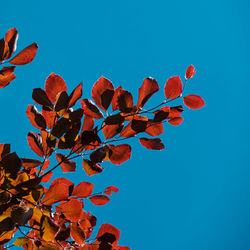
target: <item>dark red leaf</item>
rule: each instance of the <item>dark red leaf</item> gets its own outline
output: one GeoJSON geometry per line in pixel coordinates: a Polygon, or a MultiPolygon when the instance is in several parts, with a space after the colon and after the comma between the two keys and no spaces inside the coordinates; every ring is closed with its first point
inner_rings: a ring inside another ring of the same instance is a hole
{"type": "Polygon", "coordinates": [[[22,65],[30,63],[35,57],[38,47],[39,46],[35,43],[34,43],[30,45],[17,54],[16,56],[12,58],[12,59],[8,62],[14,65],[22,65]]]}
{"type": "Polygon", "coordinates": [[[206,105],[205,104],[204,100],[200,96],[196,95],[188,95],[183,98],[184,100],[184,104],[191,109],[197,109],[201,108],[206,105]]]}
{"type": "Polygon", "coordinates": [[[103,162],[103,161],[106,156],[106,150],[103,148],[98,148],[97,150],[93,151],[90,155],[90,160],[94,163],[99,163],[103,162]]]}
{"type": "Polygon", "coordinates": [[[196,72],[195,67],[192,65],[188,66],[188,67],[186,71],[185,78],[188,79],[192,78],[195,74],[196,72]]]}
{"type": "Polygon", "coordinates": [[[100,239],[103,236],[108,233],[109,234],[114,235],[115,239],[115,241],[111,244],[115,246],[116,246],[118,241],[120,237],[120,231],[116,228],[113,226],[109,224],[105,223],[106,224],[102,224],[97,234],[96,239],[100,239]]]}
{"type": "Polygon", "coordinates": [[[130,137],[135,136],[137,132],[133,130],[131,126],[132,124],[132,122],[131,122],[126,126],[124,127],[120,134],[121,137],[128,137],[126,138],[130,137]]]}
{"type": "Polygon", "coordinates": [[[105,124],[110,125],[120,124],[124,122],[124,115],[123,117],[120,113],[118,114],[108,116],[105,120],[105,124]]]}
{"type": "Polygon", "coordinates": [[[159,86],[156,80],[150,77],[145,79],[144,80],[142,85],[139,89],[139,94],[138,99],[137,108],[140,108],[144,106],[151,96],[159,90],[159,86]]]}
{"type": "Polygon", "coordinates": [[[56,137],[59,138],[70,129],[71,125],[70,121],[67,119],[63,117],[57,121],[55,125],[51,131],[51,134],[56,137]]]}
{"type": "Polygon", "coordinates": [[[108,196],[104,195],[96,195],[92,196],[88,198],[94,205],[99,205],[97,206],[102,205],[103,205],[107,204],[110,200],[108,196]]]}
{"type": "Polygon", "coordinates": [[[123,124],[109,125],[104,124],[104,126],[102,130],[105,137],[107,139],[113,138],[114,136],[120,133],[123,128],[123,124]]]}
{"type": "Polygon", "coordinates": [[[94,184],[87,182],[82,182],[73,188],[75,189],[73,190],[72,195],[73,195],[79,198],[84,198],[90,196],[92,194],[94,186],[94,184]]]}
{"type": "Polygon", "coordinates": [[[7,144],[3,143],[5,144],[0,144],[0,162],[3,157],[4,156],[9,153],[10,153],[10,144],[7,144]]]}
{"type": "Polygon", "coordinates": [[[21,158],[22,162],[22,166],[27,169],[35,168],[43,163],[42,162],[42,161],[37,160],[33,159],[25,158],[21,158]]]}
{"type": "Polygon", "coordinates": [[[175,76],[170,78],[169,78],[165,85],[165,90],[164,88],[166,98],[169,99],[174,99],[178,97],[182,92],[182,84],[181,80],[179,76],[175,76]]]}
{"type": "Polygon", "coordinates": [[[1,161],[1,164],[5,171],[5,172],[10,173],[10,177],[13,179],[16,179],[17,177],[18,172],[20,169],[22,165],[22,161],[21,160],[17,155],[16,153],[11,153],[4,155],[1,161]]]}
{"type": "Polygon", "coordinates": [[[184,110],[182,106],[183,105],[178,105],[180,106],[170,107],[170,112],[168,116],[168,119],[173,119],[171,118],[179,117],[184,110]]]}
{"type": "Polygon", "coordinates": [[[170,107],[168,106],[164,107],[161,108],[161,109],[154,112],[154,121],[156,122],[160,122],[168,118],[170,111],[170,107]]]}
{"type": "Polygon", "coordinates": [[[66,111],[68,107],[69,99],[68,95],[66,91],[63,91],[57,95],[57,98],[55,104],[55,110],[57,114],[58,117],[61,117],[66,111]]]}
{"type": "Polygon", "coordinates": [[[83,124],[82,126],[81,133],[84,131],[91,131],[93,129],[94,125],[94,121],[93,117],[86,115],[85,114],[83,124]]]}
{"type": "Polygon", "coordinates": [[[67,87],[65,82],[62,77],[53,73],[51,73],[51,74],[46,80],[45,87],[45,91],[47,95],[50,100],[50,101],[54,103],[56,100],[57,95],[63,91],[66,91],[67,93],[67,87]]]}
{"type": "Polygon", "coordinates": [[[97,80],[92,89],[92,97],[95,102],[99,108],[103,109],[105,111],[107,110],[112,100],[114,93],[114,89],[113,85],[110,80],[109,80],[102,76],[102,77],[97,80]]]}
{"type": "Polygon", "coordinates": [[[46,107],[50,110],[54,109],[53,108],[53,104],[52,104],[44,90],[43,90],[40,88],[35,88],[34,90],[33,88],[32,98],[35,102],[36,103],[44,107],[46,107]]]}
{"type": "Polygon", "coordinates": [[[153,139],[147,138],[140,138],[139,140],[141,144],[142,145],[147,148],[149,149],[160,150],[164,149],[165,147],[161,140],[158,138],[153,139]]]}

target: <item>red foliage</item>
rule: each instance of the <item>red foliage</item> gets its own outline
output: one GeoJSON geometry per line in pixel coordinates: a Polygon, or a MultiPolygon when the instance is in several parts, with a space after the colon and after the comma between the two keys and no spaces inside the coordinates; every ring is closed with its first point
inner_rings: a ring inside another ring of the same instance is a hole
{"type": "MultiPolygon", "coordinates": [[[[138,139],[141,145],[148,149],[155,150],[161,150],[166,148],[160,138],[152,138],[164,133],[163,124],[167,122],[172,125],[179,125],[184,119],[180,116],[184,110],[182,106],[169,106],[171,101],[182,98],[183,87],[179,76],[172,77],[166,82],[164,90],[166,98],[163,102],[152,108],[144,108],[152,95],[159,91],[159,85],[156,80],[151,77],[144,79],[139,91],[138,100],[135,106],[132,94],[121,87],[115,89],[111,81],[102,76],[93,86],[92,91],[93,101],[89,99],[82,99],[82,82],[68,95],[67,90],[67,85],[61,76],[52,73],[45,82],[45,91],[40,88],[33,89],[32,97],[35,103],[40,105],[40,111],[33,105],[28,106],[26,114],[32,124],[39,132],[29,132],[27,137],[28,145],[41,159],[19,158],[16,153],[11,153],[10,144],[0,144],[0,248],[14,237],[15,232],[28,224],[30,231],[22,237],[17,238],[13,245],[29,249],[98,249],[128,250],[130,248],[123,246],[118,246],[120,231],[110,224],[102,224],[95,238],[90,239],[92,231],[96,224],[96,217],[84,211],[84,204],[86,199],[98,206],[107,204],[111,200],[108,196],[120,190],[114,186],[109,186],[103,192],[93,193],[94,184],[83,180],[78,185],[63,177],[54,179],[47,190],[41,183],[50,181],[54,170],[61,167],[63,173],[75,171],[78,166],[73,158],[83,157],[82,166],[86,173],[85,177],[101,173],[105,169],[101,166],[103,161],[108,161],[112,164],[119,165],[130,159],[132,150],[130,144],[120,144],[119,140],[127,140],[132,137],[138,139]],[[57,161],[55,165],[51,167],[50,160],[54,154],[57,161]],[[81,108],[75,109],[74,107],[80,99],[81,108]],[[149,134],[150,138],[140,137],[141,133],[149,134]],[[112,115],[107,114],[111,105],[113,111],[112,115]],[[96,120],[101,120],[101,123],[95,124],[96,120]],[[106,111],[104,115],[100,109],[106,111]]],[[[21,65],[31,62],[35,57],[38,46],[34,43],[9,60],[15,52],[18,35],[17,29],[13,28],[6,33],[5,38],[0,40],[0,62],[21,65]]],[[[14,72],[15,66],[4,66],[0,71],[0,87],[6,87],[15,77],[14,72]]],[[[202,108],[205,104],[201,97],[196,95],[187,95],[183,99],[185,105],[192,109],[202,108]]],[[[186,81],[194,76],[196,70],[192,65],[187,68],[185,77],[186,81]]]]}

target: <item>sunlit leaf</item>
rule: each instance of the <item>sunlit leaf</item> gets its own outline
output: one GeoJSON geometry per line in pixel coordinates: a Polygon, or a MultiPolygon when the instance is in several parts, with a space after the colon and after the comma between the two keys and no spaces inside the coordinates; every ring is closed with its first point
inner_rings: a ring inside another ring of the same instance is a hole
{"type": "Polygon", "coordinates": [[[62,77],[53,73],[51,73],[51,75],[46,79],[45,86],[45,91],[47,95],[50,100],[50,101],[54,103],[56,100],[57,95],[63,91],[66,91],[67,93],[67,87],[65,82],[62,77]]]}
{"type": "Polygon", "coordinates": [[[68,201],[60,204],[61,205],[56,206],[56,211],[59,212],[63,213],[66,218],[67,219],[75,222],[79,220],[81,215],[83,211],[81,202],[76,199],[72,199],[68,201]]]}
{"type": "Polygon", "coordinates": [[[28,143],[30,147],[38,156],[43,157],[44,153],[43,150],[42,139],[40,134],[33,132],[30,131],[28,134],[27,138],[28,142],[28,143]]]}
{"type": "Polygon", "coordinates": [[[103,205],[107,204],[110,200],[108,196],[104,195],[96,195],[92,196],[88,198],[94,205],[99,205],[97,206],[102,205],[103,205]]]}
{"type": "Polygon", "coordinates": [[[4,67],[0,72],[0,88],[3,88],[7,86],[10,82],[16,78],[15,74],[13,73],[14,69],[13,67],[4,67]]]}
{"type": "Polygon", "coordinates": [[[185,78],[188,79],[192,78],[195,74],[196,72],[195,67],[192,65],[188,66],[188,67],[186,71],[185,78]]]}
{"type": "Polygon", "coordinates": [[[84,110],[84,114],[92,117],[96,119],[100,119],[104,117],[102,113],[94,103],[89,99],[85,99],[81,100],[82,109],[84,110]]]}
{"type": "Polygon", "coordinates": [[[16,46],[18,38],[18,33],[16,28],[13,28],[9,29],[7,33],[5,35],[5,41],[8,45],[9,51],[8,49],[8,53],[5,57],[5,59],[9,59],[13,54],[16,50],[16,46]]]}
{"type": "Polygon", "coordinates": [[[75,105],[77,101],[81,98],[82,94],[82,81],[72,92],[69,97],[69,108],[75,105]]]}
{"type": "Polygon", "coordinates": [[[179,76],[175,76],[170,78],[169,78],[165,85],[165,90],[164,88],[165,95],[167,99],[174,99],[178,97],[182,92],[182,84],[181,80],[179,76]]]}
{"type": "Polygon", "coordinates": [[[110,195],[111,195],[111,192],[115,192],[116,193],[120,190],[114,186],[110,186],[106,188],[104,192],[105,194],[110,195]]]}
{"type": "Polygon", "coordinates": [[[97,234],[96,239],[100,241],[105,241],[105,235],[110,234],[108,235],[112,235],[114,236],[114,240],[112,240],[111,244],[116,245],[117,245],[117,243],[120,237],[120,231],[116,228],[113,226],[109,224],[105,223],[106,224],[102,224],[97,234]]]}
{"type": "Polygon", "coordinates": [[[157,150],[161,150],[165,148],[164,144],[162,142],[159,138],[149,139],[151,138],[140,138],[139,140],[141,144],[142,145],[147,148],[150,149],[157,150]]]}
{"type": "Polygon", "coordinates": [[[20,237],[16,238],[16,239],[13,244],[13,245],[18,246],[24,246],[26,243],[27,245],[28,239],[24,237],[20,237]]]}
{"type": "Polygon", "coordinates": [[[139,89],[139,93],[137,105],[137,108],[140,108],[144,106],[151,96],[159,90],[159,86],[156,80],[150,77],[145,79],[144,80],[142,85],[139,89]]]}
{"type": "Polygon", "coordinates": [[[92,89],[92,97],[95,102],[99,108],[103,109],[105,111],[107,110],[112,100],[114,93],[114,89],[113,85],[110,80],[109,80],[102,76],[102,77],[97,80],[92,89]]]}
{"type": "Polygon", "coordinates": [[[163,133],[164,133],[163,126],[162,122],[156,122],[153,120],[149,120],[147,124],[147,128],[145,130],[146,133],[154,137],[155,136],[157,136],[163,133]]]}
{"type": "Polygon", "coordinates": [[[84,182],[84,181],[82,182],[76,186],[75,186],[73,191],[72,194],[73,195],[79,198],[82,198],[90,196],[92,194],[94,186],[94,184],[88,182],[84,182]]]}
{"type": "Polygon", "coordinates": [[[12,59],[8,62],[14,65],[22,65],[30,63],[35,57],[38,47],[39,46],[35,43],[34,43],[30,45],[17,54],[16,56],[12,58],[12,59]]]}
{"type": "Polygon", "coordinates": [[[57,153],[56,156],[56,158],[61,167],[63,172],[74,172],[76,168],[76,163],[73,161],[69,159],[64,155],[59,153],[57,153]]]}
{"type": "Polygon", "coordinates": [[[172,125],[176,126],[182,123],[184,119],[181,117],[176,117],[174,118],[173,118],[169,120],[168,119],[168,123],[170,123],[172,125]]]}
{"type": "Polygon", "coordinates": [[[115,145],[110,145],[109,150],[110,148],[110,161],[114,164],[119,165],[126,161],[130,159],[131,155],[131,148],[129,144],[120,144],[122,145],[113,146],[115,145]]]}
{"type": "Polygon", "coordinates": [[[206,105],[205,104],[204,100],[200,96],[196,95],[188,95],[183,98],[184,102],[185,105],[191,109],[197,109],[201,108],[206,105]]]}
{"type": "Polygon", "coordinates": [[[58,226],[54,223],[52,219],[51,219],[47,216],[42,216],[40,224],[41,224],[40,229],[40,233],[43,240],[48,241],[54,241],[55,236],[57,233],[59,229],[59,226],[58,226]]]}
{"type": "Polygon", "coordinates": [[[85,238],[86,238],[84,233],[77,224],[78,223],[74,222],[70,224],[70,228],[71,228],[70,234],[72,238],[76,243],[81,245],[84,244],[85,240],[85,238]]]}

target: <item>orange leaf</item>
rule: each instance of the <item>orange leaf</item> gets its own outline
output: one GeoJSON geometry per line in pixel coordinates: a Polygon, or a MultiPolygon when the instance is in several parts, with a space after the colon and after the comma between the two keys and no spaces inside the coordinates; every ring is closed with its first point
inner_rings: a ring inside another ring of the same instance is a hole
{"type": "Polygon", "coordinates": [[[165,148],[164,144],[162,142],[159,138],[152,139],[148,138],[140,138],[139,140],[141,144],[142,145],[147,148],[150,149],[157,150],[161,150],[165,148]]]}
{"type": "Polygon", "coordinates": [[[154,137],[155,136],[157,136],[161,134],[162,133],[164,133],[163,126],[162,122],[154,122],[153,120],[149,120],[147,124],[147,127],[145,131],[146,133],[154,137]]]}
{"type": "Polygon", "coordinates": [[[59,153],[57,153],[56,156],[56,158],[59,164],[61,162],[60,166],[61,166],[63,172],[74,172],[76,168],[76,163],[73,161],[69,159],[64,155],[59,153]]]}
{"type": "Polygon", "coordinates": [[[111,193],[112,191],[116,193],[120,190],[114,186],[110,186],[106,188],[104,192],[105,194],[110,195],[111,195],[111,193]]]}
{"type": "Polygon", "coordinates": [[[59,226],[56,225],[53,221],[53,220],[48,217],[43,215],[41,219],[40,225],[41,223],[40,231],[41,229],[40,233],[43,240],[48,241],[54,241],[55,236],[59,229],[59,226]]]}
{"type": "Polygon", "coordinates": [[[13,29],[9,29],[7,33],[5,35],[5,41],[8,45],[9,50],[7,56],[6,54],[5,59],[9,59],[13,54],[16,50],[16,46],[18,38],[18,33],[16,28],[11,28],[13,29]]]}
{"type": "Polygon", "coordinates": [[[84,114],[92,117],[96,119],[100,119],[104,117],[102,113],[93,102],[89,99],[85,99],[81,100],[82,109],[84,110],[84,114]]]}
{"type": "Polygon", "coordinates": [[[77,101],[81,98],[82,94],[82,81],[72,92],[69,97],[69,108],[75,105],[77,101]]]}
{"type": "Polygon", "coordinates": [[[70,234],[72,238],[76,243],[81,245],[85,243],[85,234],[80,228],[77,224],[78,223],[74,222],[70,224],[70,229],[71,227],[70,234]]]}
{"type": "Polygon", "coordinates": [[[103,205],[107,204],[110,200],[109,197],[108,197],[105,195],[95,195],[88,198],[94,205],[100,206],[98,205],[103,205]]]}
{"type": "Polygon", "coordinates": [[[22,65],[30,63],[35,57],[38,47],[39,46],[35,43],[32,44],[25,48],[8,62],[14,65],[22,65]]]}
{"type": "Polygon", "coordinates": [[[28,143],[30,147],[38,156],[43,157],[44,153],[43,150],[42,139],[40,134],[33,132],[30,131],[28,134],[27,138],[28,142],[28,143]]]}
{"type": "Polygon", "coordinates": [[[102,76],[102,77],[97,80],[92,89],[92,97],[95,102],[99,108],[103,109],[105,111],[107,110],[112,100],[114,93],[114,89],[113,85],[111,81],[102,76]]]}
{"type": "Polygon", "coordinates": [[[179,117],[184,110],[182,106],[183,105],[178,105],[180,106],[170,107],[170,111],[168,117],[166,118],[171,119],[177,117],[179,117]]]}
{"type": "Polygon", "coordinates": [[[136,132],[132,129],[131,124],[132,126],[132,122],[131,122],[126,126],[124,127],[120,134],[120,137],[131,137],[136,135],[136,132]]]}
{"type": "Polygon", "coordinates": [[[191,78],[195,75],[196,71],[194,66],[193,65],[189,65],[191,66],[187,66],[189,67],[187,68],[185,76],[186,80],[191,78]]]}
{"type": "Polygon", "coordinates": [[[73,222],[75,222],[79,220],[83,211],[81,202],[76,199],[72,199],[68,201],[61,204],[57,206],[56,207],[56,211],[59,212],[63,213],[66,218],[67,219],[73,222]]]}
{"type": "Polygon", "coordinates": [[[12,70],[9,70],[7,69],[11,67],[6,68],[8,67],[4,67],[0,72],[0,88],[3,88],[7,86],[10,82],[16,78],[16,77],[12,70]]]}
{"type": "Polygon", "coordinates": [[[58,182],[53,185],[52,186],[52,182],[50,186],[50,187],[46,193],[43,199],[42,198],[42,203],[45,205],[51,205],[57,202],[62,201],[67,199],[69,195],[69,190],[68,186],[63,183],[58,182]]]}
{"type": "Polygon", "coordinates": [[[46,121],[46,123],[49,129],[53,128],[53,127],[57,120],[56,115],[57,114],[53,111],[48,111],[43,109],[42,112],[42,114],[46,121]]]}
{"type": "Polygon", "coordinates": [[[50,101],[55,102],[56,100],[57,95],[63,91],[66,91],[67,93],[67,87],[65,82],[62,77],[53,73],[51,73],[51,74],[46,80],[45,87],[45,91],[47,95],[50,100],[50,101]]]}
{"type": "Polygon", "coordinates": [[[86,115],[85,114],[83,124],[82,126],[81,133],[86,130],[87,131],[88,131],[92,130],[94,126],[94,122],[93,117],[86,115]]]}
{"type": "Polygon", "coordinates": [[[74,187],[74,189],[72,193],[72,195],[73,195],[79,198],[82,198],[90,196],[92,194],[94,186],[94,184],[87,182],[81,182],[81,183],[74,187]]]}
{"type": "Polygon", "coordinates": [[[114,164],[119,165],[126,161],[130,159],[131,155],[131,149],[130,145],[126,144],[120,144],[122,145],[113,146],[115,145],[110,145],[110,147],[109,147],[111,151],[110,154],[110,161],[114,164]]]}
{"type": "Polygon", "coordinates": [[[169,78],[165,85],[165,90],[164,88],[166,98],[169,99],[174,99],[178,97],[182,92],[182,84],[181,80],[179,76],[175,76],[170,78],[169,78]]]}
{"type": "Polygon", "coordinates": [[[144,80],[142,85],[139,89],[139,94],[138,99],[137,108],[139,108],[143,107],[152,95],[159,90],[159,86],[156,80],[150,77],[145,79],[144,80]]]}
{"type": "Polygon", "coordinates": [[[49,173],[43,177],[42,176],[41,182],[45,183],[49,181],[50,181],[51,178],[53,174],[53,172],[51,172],[49,173]]]}
{"type": "Polygon", "coordinates": [[[175,126],[178,125],[182,123],[184,119],[181,117],[176,117],[171,119],[167,122],[170,123],[170,124],[175,126]]]}
{"type": "Polygon", "coordinates": [[[95,175],[93,174],[97,174],[103,171],[103,168],[98,164],[96,164],[89,160],[85,159],[84,158],[82,164],[83,168],[88,176],[95,175]]]}
{"type": "Polygon", "coordinates": [[[196,95],[188,95],[183,98],[184,100],[184,104],[191,109],[198,109],[203,107],[204,105],[205,107],[205,103],[204,101],[200,96],[196,95]]]}

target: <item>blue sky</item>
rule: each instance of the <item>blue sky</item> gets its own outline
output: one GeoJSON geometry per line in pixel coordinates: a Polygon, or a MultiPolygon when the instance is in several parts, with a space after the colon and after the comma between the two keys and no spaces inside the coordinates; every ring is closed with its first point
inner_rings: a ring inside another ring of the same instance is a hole
{"type": "Polygon", "coordinates": [[[27,104],[33,104],[31,97],[33,88],[44,87],[45,80],[51,72],[62,75],[71,90],[83,80],[84,97],[90,97],[91,86],[102,75],[110,79],[116,87],[120,85],[136,95],[144,77],[153,76],[158,82],[162,90],[151,99],[154,105],[164,96],[163,92],[164,84],[169,77],[176,75],[184,76],[186,67],[192,63],[198,71],[186,89],[186,94],[200,94],[207,104],[203,109],[194,111],[184,111],[184,123],[177,127],[166,126],[162,139],[167,149],[159,152],[147,150],[132,140],[132,159],[121,166],[112,166],[107,164],[103,174],[90,178],[83,172],[80,161],[77,174],[68,176],[76,182],[89,181],[96,184],[95,190],[99,191],[110,185],[116,185],[121,191],[112,197],[112,202],[102,207],[95,207],[86,202],[86,208],[92,211],[98,218],[98,225],[105,222],[111,223],[122,231],[120,243],[137,250],[151,249],[168,250],[250,250],[250,202],[249,127],[250,123],[248,106],[250,62],[249,1],[212,0],[208,2],[204,1],[83,1],[6,1],[2,7],[0,32],[3,36],[9,28],[16,27],[19,32],[18,51],[35,41],[40,47],[33,63],[16,69],[17,79],[0,91],[0,98],[2,119],[0,134],[1,142],[12,143],[12,150],[17,152],[20,156],[35,156],[28,147],[26,137],[29,130],[34,130],[25,115],[27,104]]]}

